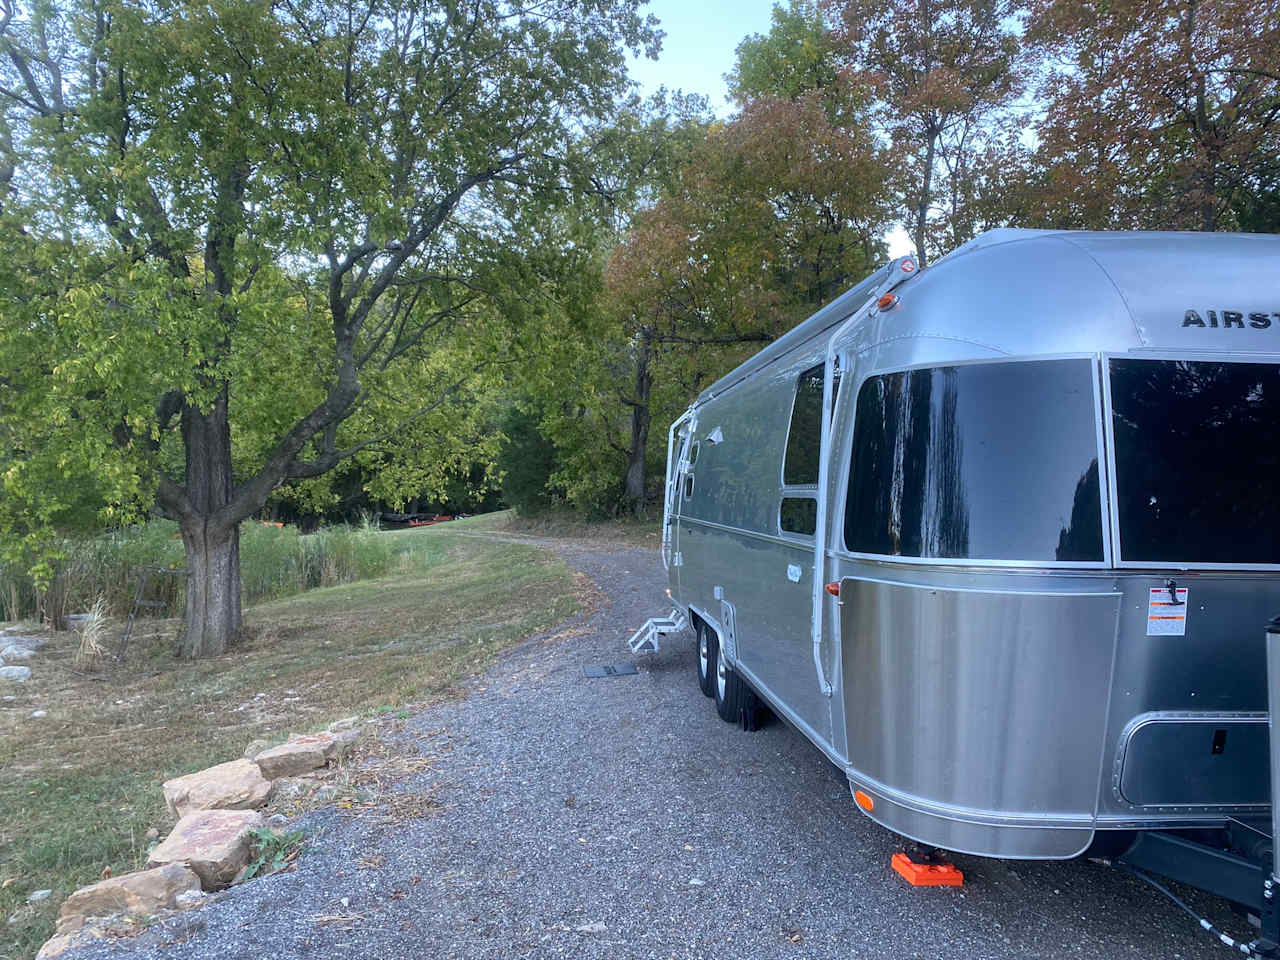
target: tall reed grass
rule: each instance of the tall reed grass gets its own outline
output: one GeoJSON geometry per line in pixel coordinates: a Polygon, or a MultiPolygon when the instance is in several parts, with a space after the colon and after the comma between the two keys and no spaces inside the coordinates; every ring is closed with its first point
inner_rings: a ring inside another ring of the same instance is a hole
{"type": "MultiPolygon", "coordinates": [[[[0,565],[0,620],[38,620],[64,628],[68,614],[89,610],[100,596],[110,616],[126,616],[132,604],[140,566],[180,570],[184,564],[184,552],[176,523],[157,519],[145,525],[122,529],[92,539],[66,542],[52,582],[42,590],[24,572],[0,565]]],[[[294,527],[280,528],[251,521],[241,526],[241,569],[243,601],[247,604],[291,595],[313,588],[378,577],[408,569],[425,546],[422,538],[384,533],[368,522],[358,526],[334,526],[302,537],[294,527]]],[[[180,616],[183,606],[182,576],[152,576],[146,599],[160,601],[165,605],[151,612],[166,616],[180,616]]]]}

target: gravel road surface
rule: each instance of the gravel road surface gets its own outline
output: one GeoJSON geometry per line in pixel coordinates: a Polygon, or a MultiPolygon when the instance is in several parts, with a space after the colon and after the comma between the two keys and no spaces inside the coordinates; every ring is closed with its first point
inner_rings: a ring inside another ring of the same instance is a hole
{"type": "MultiPolygon", "coordinates": [[[[302,821],[313,836],[297,871],[242,885],[137,937],[78,952],[75,957],[238,958],[824,958],[1224,958],[1231,955],[1168,902],[1132,877],[1089,863],[1007,863],[956,856],[967,878],[963,889],[910,889],[888,866],[901,841],[857,811],[841,773],[801,736],[776,720],[753,734],[721,722],[696,685],[691,635],[670,638],[660,654],[629,658],[624,638],[649,616],[663,612],[665,582],[656,551],[554,546],[604,594],[600,608],[549,636],[525,642],[479,679],[466,699],[427,710],[411,719],[403,747],[433,757],[430,767],[400,787],[407,792],[432,792],[442,805],[434,816],[386,824],[376,815],[327,810],[302,821]],[[632,660],[639,675],[589,681],[582,666],[632,660]]],[[[1245,932],[1220,901],[1193,895],[1192,902],[1237,933],[1245,932]]]]}

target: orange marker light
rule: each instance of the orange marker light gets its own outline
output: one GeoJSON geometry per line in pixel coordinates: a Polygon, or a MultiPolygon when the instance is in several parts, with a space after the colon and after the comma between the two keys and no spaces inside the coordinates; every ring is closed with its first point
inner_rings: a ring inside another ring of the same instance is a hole
{"type": "Polygon", "coordinates": [[[874,808],[874,801],[872,797],[860,790],[855,790],[854,795],[855,802],[864,810],[870,813],[874,808]]]}
{"type": "Polygon", "coordinates": [[[894,293],[886,293],[878,300],[877,304],[878,308],[882,311],[890,309],[899,302],[899,298],[894,293]]]}
{"type": "Polygon", "coordinates": [[[839,597],[840,592],[840,586],[839,582],[831,582],[824,587],[826,591],[833,596],[839,597]]]}

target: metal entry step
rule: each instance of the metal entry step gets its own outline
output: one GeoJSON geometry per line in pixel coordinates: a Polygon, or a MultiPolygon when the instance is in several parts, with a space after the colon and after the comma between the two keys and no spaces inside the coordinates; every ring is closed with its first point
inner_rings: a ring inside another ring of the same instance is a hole
{"type": "Polygon", "coordinates": [[[659,639],[662,635],[682,631],[687,624],[686,615],[677,608],[673,608],[667,616],[651,618],[631,636],[628,645],[632,653],[655,652],[659,651],[659,639]]]}

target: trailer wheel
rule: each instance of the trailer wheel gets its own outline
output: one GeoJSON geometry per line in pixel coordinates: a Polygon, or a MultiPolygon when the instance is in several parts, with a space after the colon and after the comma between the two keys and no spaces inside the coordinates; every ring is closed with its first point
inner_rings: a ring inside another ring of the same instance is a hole
{"type": "Polygon", "coordinates": [[[717,678],[718,637],[711,628],[699,620],[696,627],[696,665],[699,686],[703,694],[708,697],[714,697],[717,678]]]}
{"type": "Polygon", "coordinates": [[[759,705],[756,696],[747,684],[729,665],[724,657],[723,648],[717,645],[714,696],[717,712],[721,719],[728,723],[743,724],[744,715],[752,719],[752,725],[743,729],[754,729],[754,718],[757,714],[759,705]]]}

